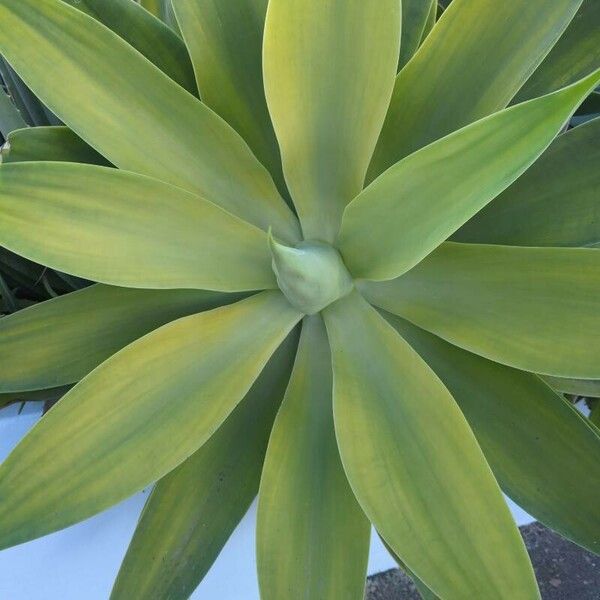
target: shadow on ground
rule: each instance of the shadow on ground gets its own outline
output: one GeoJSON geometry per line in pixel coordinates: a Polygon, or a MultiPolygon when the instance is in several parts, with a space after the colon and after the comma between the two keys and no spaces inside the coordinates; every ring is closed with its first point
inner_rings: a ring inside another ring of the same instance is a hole
{"type": "MultiPolygon", "coordinates": [[[[600,558],[584,550],[541,525],[535,523],[520,528],[531,558],[538,580],[543,600],[600,600],[600,558]]],[[[416,600],[420,598],[411,581],[398,570],[391,570],[368,578],[366,600],[416,600]]]]}

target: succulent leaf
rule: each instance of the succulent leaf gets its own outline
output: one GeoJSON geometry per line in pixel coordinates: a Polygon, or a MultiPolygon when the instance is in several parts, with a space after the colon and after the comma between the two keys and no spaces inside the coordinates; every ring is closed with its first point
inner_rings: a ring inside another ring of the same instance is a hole
{"type": "Polygon", "coordinates": [[[443,598],[505,598],[538,599],[539,594],[524,545],[498,487],[470,428],[449,392],[422,359],[379,314],[355,293],[327,308],[324,315],[332,351],[334,379],[334,412],[336,432],[342,461],[351,485],[363,509],[380,534],[405,564],[433,591],[443,598]]]}

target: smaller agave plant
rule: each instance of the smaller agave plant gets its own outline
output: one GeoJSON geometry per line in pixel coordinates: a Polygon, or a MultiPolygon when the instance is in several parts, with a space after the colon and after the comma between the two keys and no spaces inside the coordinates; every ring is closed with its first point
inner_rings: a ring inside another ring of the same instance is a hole
{"type": "Polygon", "coordinates": [[[0,392],[13,393],[75,385],[35,427],[0,467],[0,548],[8,548],[81,521],[156,481],[112,592],[112,599],[189,597],[258,492],[257,565],[262,599],[362,600],[372,524],[425,594],[451,600],[540,598],[531,565],[500,489],[545,523],[594,552],[600,548],[598,430],[539,377],[600,381],[600,254],[590,246],[598,243],[597,167],[579,158],[583,148],[598,153],[598,118],[556,137],[600,80],[598,55],[588,54],[572,69],[559,68],[577,11],[598,11],[596,2],[454,0],[434,26],[435,6],[419,11],[407,0],[172,0],[181,37],[132,0],[0,0],[0,53],[65,125],[45,133],[80,145],[67,161],[29,152],[36,134],[23,134],[21,159],[0,166],[0,244],[24,257],[97,284],[0,319],[0,392]],[[401,47],[401,28],[412,45],[401,47]]]}

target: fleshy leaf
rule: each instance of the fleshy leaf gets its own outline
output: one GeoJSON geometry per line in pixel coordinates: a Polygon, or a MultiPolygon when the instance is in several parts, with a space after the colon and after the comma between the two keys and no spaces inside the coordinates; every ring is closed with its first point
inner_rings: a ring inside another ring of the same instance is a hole
{"type": "Polygon", "coordinates": [[[433,369],[452,394],[470,425],[500,486],[515,502],[538,520],[596,554],[600,551],[600,513],[597,500],[600,495],[600,466],[597,459],[600,452],[600,437],[573,406],[553,391],[535,375],[500,365],[460,349],[389,313],[385,317],[433,369]]]}
{"type": "Polygon", "coordinates": [[[186,47],[181,38],[160,20],[146,10],[139,4],[130,0],[63,0],[94,18],[117,34],[147,58],[161,70],[193,95],[198,95],[198,91],[195,81],[193,67],[186,47]]]}
{"type": "Polygon", "coordinates": [[[194,192],[265,230],[271,225],[276,234],[289,241],[298,239],[298,222],[278,193],[266,169],[262,166],[239,135],[217,115],[173,81],[116,34],[90,17],[58,0],[0,0],[0,21],[3,25],[0,51],[41,99],[75,132],[117,167],[154,177],[194,192]],[[70,91],[65,102],[65,89],[70,91]]]}
{"type": "Polygon", "coordinates": [[[263,62],[267,102],[281,149],[285,179],[301,220],[304,238],[332,242],[337,232],[344,206],[361,191],[366,171],[387,110],[396,72],[399,48],[401,14],[399,0],[337,0],[333,2],[316,2],[312,0],[270,0],[266,19],[263,62]]]}
{"type": "Polygon", "coordinates": [[[255,154],[275,178],[281,191],[285,190],[281,161],[277,142],[266,104],[262,71],[262,49],[264,26],[268,0],[238,0],[234,2],[217,0],[175,0],[174,7],[181,29],[195,67],[195,74],[203,102],[228,122],[247,142],[255,154]]]}
{"type": "Polygon", "coordinates": [[[561,37],[541,64],[517,94],[513,102],[519,102],[548,93],[573,82],[589,74],[600,66],[600,3],[596,0],[584,0],[579,10],[561,37]]]}
{"type": "Polygon", "coordinates": [[[63,126],[44,126],[19,129],[9,134],[7,138],[8,144],[2,150],[2,163],[16,162],[49,161],[76,162],[109,166],[109,162],[67,127],[63,126]]]}
{"type": "Polygon", "coordinates": [[[593,249],[571,248],[527,248],[512,246],[449,243],[444,244],[413,269],[401,277],[388,282],[361,283],[360,288],[372,303],[402,317],[458,346],[495,361],[527,371],[563,377],[600,379],[600,336],[596,335],[600,310],[600,252],[593,249]]]}
{"type": "Polygon", "coordinates": [[[435,142],[399,162],[377,179],[346,208],[338,241],[340,251],[348,268],[356,278],[383,280],[400,276],[419,262],[523,173],[546,149],[580,103],[600,80],[600,68],[595,74],[563,90],[495,114],[435,142]]]}
{"type": "Polygon", "coordinates": [[[192,290],[139,290],[107,286],[98,284],[30,307],[0,320],[0,392],[19,392],[56,387],[77,382],[114,353],[143,335],[175,319],[227,304],[239,299],[239,295],[192,290]]]}
{"type": "Polygon", "coordinates": [[[206,574],[258,491],[261,470],[272,424],[286,388],[297,343],[297,335],[291,334],[273,356],[244,399],[207,443],[182,464],[158,482],[147,502],[113,588],[111,600],[186,600],[206,574]]]}
{"type": "Polygon", "coordinates": [[[542,379],[552,388],[562,393],[578,396],[582,396],[596,398],[600,398],[600,379],[592,380],[572,379],[547,376],[541,376],[542,379]]]}
{"type": "Polygon", "coordinates": [[[368,175],[369,182],[402,158],[438,139],[471,123],[506,107],[519,89],[544,58],[566,28],[581,4],[582,0],[516,0],[495,3],[489,0],[453,0],[425,42],[407,66],[398,74],[389,110],[368,175]]]}
{"type": "Polygon", "coordinates": [[[182,189],[145,176],[110,168],[70,163],[38,163],[9,163],[0,167],[0,243],[15,252],[50,267],[99,282],[129,287],[152,288],[192,288],[232,291],[254,290],[276,287],[268,246],[266,233],[209,202],[182,189]]]}
{"type": "Polygon", "coordinates": [[[180,319],[145,335],[110,358],[74,387],[28,434],[0,467],[0,549],[36,538],[84,519],[120,501],[171,471],[206,442],[243,398],[271,356],[301,317],[279,292],[265,292],[232,305],[180,319]]]}
{"type": "Polygon", "coordinates": [[[28,126],[17,108],[6,93],[0,89],[0,133],[5,139],[12,131],[28,126]]]}
{"type": "Polygon", "coordinates": [[[320,315],[304,319],[298,352],[289,386],[272,432],[260,486],[257,528],[257,559],[261,599],[268,600],[318,598],[322,600],[363,600],[369,545],[370,526],[355,498],[344,473],[337,448],[333,419],[331,358],[325,329],[320,315]]]}
{"type": "Polygon", "coordinates": [[[400,56],[398,70],[401,70],[415,53],[426,36],[431,14],[435,9],[437,2],[436,0],[402,0],[402,30],[401,37],[400,56]]]}
{"type": "Polygon", "coordinates": [[[423,360],[377,312],[355,293],[328,307],[324,314],[332,350],[334,378],[334,412],[336,432],[342,461],[351,485],[365,513],[396,554],[429,588],[442,598],[539,598],[534,575],[523,543],[512,517],[472,432],[451,395],[423,360]]]}
{"type": "Polygon", "coordinates": [[[530,246],[589,246],[600,244],[600,205],[598,193],[600,186],[600,118],[596,118],[559,136],[535,164],[511,186],[462,227],[453,237],[455,241],[530,246]]]}

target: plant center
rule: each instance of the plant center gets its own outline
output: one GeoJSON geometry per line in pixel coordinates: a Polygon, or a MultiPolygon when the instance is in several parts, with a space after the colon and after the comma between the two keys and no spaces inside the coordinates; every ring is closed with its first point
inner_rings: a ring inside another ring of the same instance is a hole
{"type": "Polygon", "coordinates": [[[317,241],[303,241],[295,247],[286,246],[278,242],[270,235],[269,240],[272,257],[272,264],[279,287],[292,305],[305,314],[310,315],[317,313],[335,301],[351,292],[354,284],[352,278],[343,262],[339,252],[329,244],[317,241]]]}

